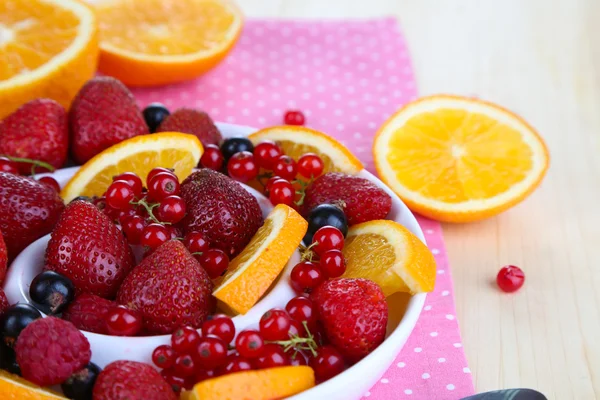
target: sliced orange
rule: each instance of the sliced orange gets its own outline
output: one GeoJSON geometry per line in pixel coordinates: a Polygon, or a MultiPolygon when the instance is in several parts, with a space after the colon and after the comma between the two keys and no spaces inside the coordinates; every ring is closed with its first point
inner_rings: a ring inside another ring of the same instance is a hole
{"type": "Polygon", "coordinates": [[[475,99],[453,96],[440,95],[423,98],[407,105],[390,118],[380,129],[375,139],[373,149],[376,168],[383,181],[414,211],[431,218],[449,222],[468,222],[482,219],[498,214],[523,200],[539,185],[547,170],[549,163],[548,149],[539,134],[520,117],[494,104],[475,99]]]}
{"type": "Polygon", "coordinates": [[[0,393],[3,400],[54,400],[66,400],[66,397],[61,396],[59,393],[40,387],[18,376],[7,372],[3,370],[0,370],[0,393]]]}
{"type": "Polygon", "coordinates": [[[239,36],[243,23],[243,17],[240,10],[231,2],[224,0],[179,0],[175,1],[153,0],[109,0],[97,3],[97,12],[99,20],[101,40],[101,51],[99,67],[103,73],[116,77],[128,85],[141,86],[166,84],[194,78],[216,66],[229,53],[239,36]]]}
{"type": "Polygon", "coordinates": [[[315,385],[314,371],[309,366],[284,366],[252,371],[245,371],[229,374],[219,377],[206,380],[196,384],[192,390],[181,395],[184,400],[270,400],[286,398],[311,388],[315,385]]]}
{"type": "Polygon", "coordinates": [[[67,108],[82,85],[95,74],[98,54],[97,25],[93,11],[81,2],[76,0],[1,0],[0,5],[0,120],[23,104],[36,98],[53,98],[67,108]]]}
{"type": "Polygon", "coordinates": [[[355,225],[350,228],[346,237],[343,252],[347,265],[343,277],[352,278],[364,278],[369,279],[379,284],[386,296],[399,292],[408,292],[412,294],[424,292],[431,292],[434,288],[436,277],[436,265],[433,255],[421,240],[400,224],[389,220],[375,220],[355,225]]]}
{"type": "Polygon", "coordinates": [[[203,152],[203,148],[198,138],[193,135],[175,132],[165,132],[149,135],[142,135],[126,140],[107,149],[95,156],[83,165],[62,190],[61,195],[65,202],[69,202],[74,198],[80,196],[99,196],[103,194],[111,183],[114,176],[125,172],[134,172],[144,180],[150,170],[156,167],[173,168],[180,181],[187,177],[198,163],[203,152]]]}
{"type": "Polygon", "coordinates": [[[280,204],[273,209],[266,219],[262,227],[258,230],[244,250],[230,262],[227,272],[216,284],[213,294],[227,310],[240,314],[245,314],[265,293],[281,272],[299,245],[306,232],[308,223],[295,210],[288,206],[280,204]]]}

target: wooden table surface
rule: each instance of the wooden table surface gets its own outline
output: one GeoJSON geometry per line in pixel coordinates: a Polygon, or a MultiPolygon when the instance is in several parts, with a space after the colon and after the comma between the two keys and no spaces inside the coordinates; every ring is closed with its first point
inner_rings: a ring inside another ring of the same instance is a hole
{"type": "Polygon", "coordinates": [[[528,387],[540,390],[550,399],[600,399],[600,260],[591,247],[600,240],[600,31],[600,0],[237,0],[247,15],[257,17],[279,17],[338,18],[396,16],[402,24],[412,56],[420,94],[449,93],[478,96],[498,103],[519,113],[539,130],[549,145],[551,156],[551,168],[541,187],[525,202],[499,216],[480,223],[443,227],[455,284],[456,300],[464,346],[477,391],[516,387],[528,387]],[[519,266],[526,272],[526,284],[516,295],[502,295],[494,286],[495,275],[500,266],[511,263],[519,266]]]}

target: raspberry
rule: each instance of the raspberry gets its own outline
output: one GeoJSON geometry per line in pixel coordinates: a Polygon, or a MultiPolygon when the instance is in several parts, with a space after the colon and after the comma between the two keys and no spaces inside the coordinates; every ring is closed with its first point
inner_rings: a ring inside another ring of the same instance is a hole
{"type": "Polygon", "coordinates": [[[75,299],[68,307],[62,315],[62,318],[73,323],[79,329],[86,331],[103,334],[108,334],[105,322],[105,318],[110,308],[117,304],[114,302],[95,295],[85,293],[76,297],[75,299]]]}
{"type": "Polygon", "coordinates": [[[42,386],[52,385],[62,383],[74,373],[86,366],[90,362],[91,356],[90,344],[84,335],[71,323],[55,317],[39,318],[31,323],[22,331],[17,340],[15,348],[18,363],[21,368],[22,374],[25,379],[42,386]]]}

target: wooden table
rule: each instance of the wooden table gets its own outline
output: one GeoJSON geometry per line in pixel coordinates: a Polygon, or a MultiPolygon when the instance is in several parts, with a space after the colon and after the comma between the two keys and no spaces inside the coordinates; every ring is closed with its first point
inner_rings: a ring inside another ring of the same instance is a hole
{"type": "Polygon", "coordinates": [[[238,0],[248,16],[330,18],[373,17],[395,15],[402,23],[413,59],[420,95],[442,92],[478,96],[501,104],[519,113],[538,129],[551,149],[551,168],[541,187],[525,202],[500,216],[480,223],[443,227],[455,282],[457,308],[467,357],[478,391],[515,387],[530,387],[540,390],[552,399],[600,399],[600,254],[593,254],[592,245],[600,240],[600,31],[600,0],[238,0]],[[509,263],[523,267],[527,279],[524,288],[515,295],[502,295],[493,284],[498,268],[509,263]]]}

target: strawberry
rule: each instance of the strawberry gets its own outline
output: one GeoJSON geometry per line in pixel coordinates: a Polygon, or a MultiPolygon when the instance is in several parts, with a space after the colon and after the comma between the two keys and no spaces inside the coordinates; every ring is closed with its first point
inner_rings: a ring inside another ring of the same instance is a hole
{"type": "Polygon", "coordinates": [[[342,207],[350,225],[372,220],[385,219],[391,209],[392,201],[390,195],[369,180],[362,178],[341,173],[332,172],[321,176],[308,186],[301,210],[303,216],[307,217],[312,209],[321,204],[336,204],[342,207]]]}
{"type": "Polygon", "coordinates": [[[91,332],[103,334],[107,334],[107,330],[105,322],[105,317],[111,307],[116,306],[115,302],[111,301],[89,293],[83,293],[78,296],[71,302],[66,310],[62,313],[62,318],[74,324],[78,329],[91,332]]]}
{"type": "Polygon", "coordinates": [[[376,348],[385,338],[386,329],[388,318],[388,307],[383,293],[380,287],[372,281],[364,279],[358,279],[339,278],[324,282],[310,295],[316,307],[318,318],[322,325],[328,340],[344,357],[348,362],[353,363],[363,358],[376,348]]]}
{"type": "Polygon", "coordinates": [[[0,290],[0,318],[4,313],[10,306],[10,304],[3,289],[1,287],[0,290]]]}
{"type": "Polygon", "coordinates": [[[204,146],[211,144],[219,145],[222,139],[222,135],[208,114],[204,112],[188,108],[180,108],[167,117],[157,128],[157,132],[179,132],[191,134],[197,136],[204,146]]]}
{"type": "Polygon", "coordinates": [[[6,273],[8,261],[8,257],[6,245],[3,238],[2,232],[0,230],[0,286],[3,283],[6,273]]]}
{"type": "MultiPolygon", "coordinates": [[[[55,168],[59,168],[66,162],[69,145],[69,136],[66,110],[59,103],[49,99],[35,99],[23,105],[0,123],[0,154],[16,157],[42,161],[46,162],[55,168]]],[[[23,175],[31,173],[31,163],[19,163],[19,170],[23,175]]]]}
{"type": "Polygon", "coordinates": [[[99,77],[90,80],[82,87],[73,102],[69,114],[69,121],[72,137],[72,149],[75,160],[82,164],[109,147],[132,137],[150,133],[142,114],[131,92],[119,81],[111,77],[99,77]]]}
{"type": "Polygon", "coordinates": [[[3,233],[9,261],[15,258],[20,251],[39,238],[51,232],[64,208],[64,203],[55,190],[33,179],[4,172],[0,172],[0,229],[3,233]]]}
{"type": "Polygon", "coordinates": [[[45,257],[45,269],[55,271],[69,278],[75,286],[77,294],[89,293],[106,298],[113,298],[125,276],[129,273],[134,264],[133,253],[121,231],[97,207],[85,201],[75,201],[68,205],[57,223],[47,247],[45,257]]]}
{"type": "Polygon", "coordinates": [[[222,250],[231,257],[236,256],[249,242],[263,222],[261,210],[257,200],[238,183],[224,175],[209,169],[202,169],[185,179],[180,188],[180,196],[186,201],[187,213],[183,220],[184,234],[194,231],[203,233],[211,248],[217,248],[222,250]]]}
{"type": "Polygon", "coordinates": [[[187,250],[182,243],[176,240],[171,240],[161,245],[148,256],[126,277],[119,290],[117,297],[117,302],[141,313],[144,320],[144,327],[149,333],[160,334],[172,333],[176,329],[182,326],[191,326],[198,329],[214,307],[214,301],[211,295],[213,285],[208,275],[198,262],[187,250]]]}
{"type": "Polygon", "coordinates": [[[93,400],[174,400],[178,399],[171,387],[153,367],[147,364],[139,362],[119,360],[108,364],[99,374],[93,387],[93,400]]]}

